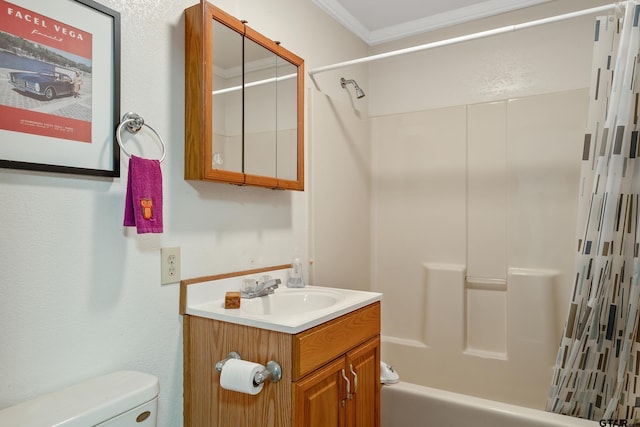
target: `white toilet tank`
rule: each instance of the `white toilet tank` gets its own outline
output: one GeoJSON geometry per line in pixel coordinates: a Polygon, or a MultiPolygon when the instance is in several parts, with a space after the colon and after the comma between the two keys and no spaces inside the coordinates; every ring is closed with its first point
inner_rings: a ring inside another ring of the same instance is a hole
{"type": "Polygon", "coordinates": [[[156,377],[145,373],[130,371],[120,371],[96,378],[47,395],[0,410],[0,426],[5,427],[88,427],[92,426],[107,427],[155,427],[157,418],[157,400],[159,392],[159,383],[156,377]]]}

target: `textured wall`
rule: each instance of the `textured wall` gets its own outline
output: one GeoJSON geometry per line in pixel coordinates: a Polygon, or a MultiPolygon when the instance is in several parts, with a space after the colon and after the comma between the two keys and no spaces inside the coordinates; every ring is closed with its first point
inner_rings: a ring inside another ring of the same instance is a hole
{"type": "MultiPolygon", "coordinates": [[[[104,5],[122,13],[122,111],[137,111],[162,135],[167,145],[167,158],[163,164],[165,234],[140,236],[122,227],[127,161],[122,161],[123,178],[111,180],[0,169],[0,303],[0,408],[108,372],[121,369],[136,369],[159,376],[161,386],[159,427],[174,427],[182,425],[182,339],[177,285],[160,286],[160,247],[181,246],[183,278],[288,263],[295,252],[307,259],[307,193],[183,181],[184,85],[184,9],[196,1],[99,0],[104,5]]],[[[309,68],[364,54],[367,47],[308,1],[288,0],[226,0],[213,3],[240,18],[247,19],[253,27],[306,59],[309,68]]],[[[143,147],[149,156],[155,155],[154,147],[143,147]]]]}

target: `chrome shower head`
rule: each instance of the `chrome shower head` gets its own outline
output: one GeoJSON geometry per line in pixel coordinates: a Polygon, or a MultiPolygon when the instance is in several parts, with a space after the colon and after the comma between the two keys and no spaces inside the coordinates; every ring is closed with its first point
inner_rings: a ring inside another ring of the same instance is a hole
{"type": "Polygon", "coordinates": [[[346,89],[346,85],[349,84],[353,84],[355,88],[356,97],[359,99],[364,97],[365,95],[364,91],[363,91],[353,79],[346,80],[345,78],[341,78],[340,81],[341,87],[346,89]]]}

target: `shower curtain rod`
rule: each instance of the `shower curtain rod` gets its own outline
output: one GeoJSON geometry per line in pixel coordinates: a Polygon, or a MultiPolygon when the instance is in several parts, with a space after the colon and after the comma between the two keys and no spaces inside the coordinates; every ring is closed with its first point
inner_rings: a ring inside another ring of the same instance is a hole
{"type": "Polygon", "coordinates": [[[333,64],[312,69],[308,73],[312,78],[316,74],[344,67],[388,58],[405,54],[417,52],[434,48],[505,33],[569,19],[581,16],[603,12],[630,4],[633,0],[629,0],[577,11],[532,21],[479,32],[416,46],[397,50],[333,64]]]}

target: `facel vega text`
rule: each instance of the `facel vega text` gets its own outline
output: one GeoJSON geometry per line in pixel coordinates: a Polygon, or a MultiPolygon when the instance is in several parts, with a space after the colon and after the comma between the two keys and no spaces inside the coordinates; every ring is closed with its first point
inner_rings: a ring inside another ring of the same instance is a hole
{"type": "MultiPolygon", "coordinates": [[[[16,10],[8,6],[7,11],[7,15],[44,28],[49,29],[49,27],[46,20],[39,18],[41,17],[36,16],[16,10]]],[[[57,24],[53,24],[53,28],[56,33],[70,37],[79,40],[84,40],[82,33],[72,29],[57,24]]]]}

